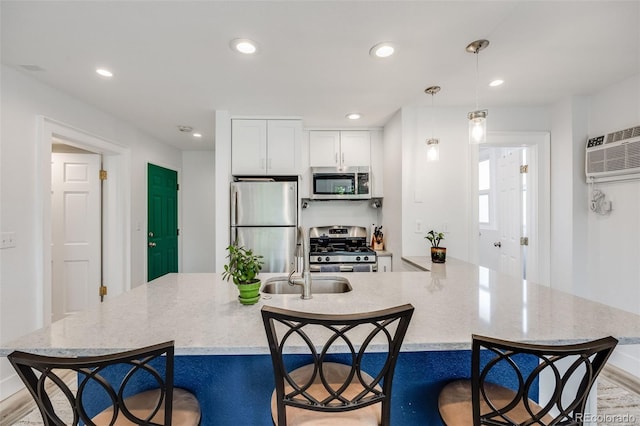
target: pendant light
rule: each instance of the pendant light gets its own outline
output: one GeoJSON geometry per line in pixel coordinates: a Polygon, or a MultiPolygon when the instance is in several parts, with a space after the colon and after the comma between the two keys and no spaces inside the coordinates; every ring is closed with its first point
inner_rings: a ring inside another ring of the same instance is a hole
{"type": "Polygon", "coordinates": [[[435,129],[434,118],[435,114],[434,107],[434,95],[440,91],[441,87],[439,86],[431,86],[424,90],[426,91],[424,92],[431,95],[431,122],[431,134],[432,132],[431,138],[426,140],[427,150],[427,161],[432,162],[439,160],[439,139],[434,138],[434,127],[435,129]]]}
{"type": "Polygon", "coordinates": [[[480,110],[478,104],[478,88],[479,76],[478,53],[489,45],[489,40],[480,39],[471,43],[466,47],[466,51],[476,55],[476,110],[468,113],[469,127],[469,144],[478,144],[486,142],[486,131],[487,125],[486,120],[488,113],[488,109],[480,110]]]}

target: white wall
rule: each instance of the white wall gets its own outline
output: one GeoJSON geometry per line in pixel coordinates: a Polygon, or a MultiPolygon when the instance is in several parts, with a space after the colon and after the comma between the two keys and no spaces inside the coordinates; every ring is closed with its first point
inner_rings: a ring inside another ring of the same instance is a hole
{"type": "MultiPolygon", "coordinates": [[[[447,247],[448,255],[464,260],[472,260],[476,245],[472,243],[471,229],[472,219],[476,216],[470,185],[472,174],[478,168],[471,163],[477,160],[477,147],[468,145],[467,108],[435,108],[434,118],[431,107],[411,107],[402,109],[402,198],[402,256],[426,256],[430,246],[424,235],[432,228],[446,233],[443,245],[447,247]],[[426,162],[426,140],[432,136],[431,122],[436,124],[433,136],[440,139],[440,160],[436,162],[426,162]]],[[[550,131],[549,113],[545,107],[535,108],[490,108],[487,128],[490,132],[525,131],[550,131]]]]}
{"type": "MultiPolygon", "coordinates": [[[[586,297],[635,313],[640,315],[640,231],[640,181],[596,184],[596,187],[604,192],[608,200],[612,201],[613,210],[609,216],[600,216],[587,210],[586,204],[582,208],[586,215],[585,256],[574,255],[574,261],[586,265],[585,281],[575,282],[576,289],[586,297]]],[[[630,127],[640,125],[640,73],[607,89],[592,96],[588,113],[588,136],[595,136],[630,127]]],[[[612,358],[613,363],[640,377],[640,347],[618,347],[612,358]]],[[[582,166],[581,191],[585,200],[589,198],[589,189],[584,180],[584,166],[582,166]]],[[[585,139],[581,146],[584,151],[585,139]]],[[[581,158],[584,162],[583,152],[581,158]]]]}
{"type": "Polygon", "coordinates": [[[383,155],[384,159],[383,166],[384,179],[383,183],[384,199],[381,211],[380,222],[384,228],[385,248],[393,254],[392,261],[392,271],[402,270],[402,206],[402,177],[401,173],[402,167],[402,111],[398,111],[386,124],[383,133],[383,155]]]}
{"type": "MultiPolygon", "coordinates": [[[[151,162],[178,170],[181,165],[181,152],[153,139],[129,124],[48,86],[38,82],[27,75],[5,66],[1,67],[1,133],[0,150],[1,154],[0,181],[0,230],[4,232],[11,231],[17,234],[17,247],[0,251],[0,339],[3,343],[36,329],[42,325],[40,308],[43,264],[42,259],[43,248],[42,239],[41,208],[47,200],[42,200],[39,184],[40,173],[37,146],[38,141],[37,126],[39,114],[45,116],[123,146],[131,147],[131,254],[131,285],[135,286],[145,282],[146,268],[146,163],[151,162]]],[[[0,364],[0,400],[17,389],[18,379],[8,379],[14,373],[4,358],[0,364]]]]}
{"type": "Polygon", "coordinates": [[[182,167],[182,176],[180,190],[182,197],[181,212],[182,218],[181,239],[183,243],[182,248],[182,272],[213,272],[215,268],[215,239],[216,235],[214,219],[215,215],[215,171],[214,167],[215,159],[214,151],[185,151],[182,155],[183,160],[182,167]]]}

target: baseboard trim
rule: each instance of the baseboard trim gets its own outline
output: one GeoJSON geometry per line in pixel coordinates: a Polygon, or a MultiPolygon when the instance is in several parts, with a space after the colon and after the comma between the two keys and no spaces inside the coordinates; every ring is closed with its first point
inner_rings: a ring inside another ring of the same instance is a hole
{"type": "Polygon", "coordinates": [[[640,378],[636,376],[631,374],[624,370],[611,364],[606,364],[601,373],[603,376],[617,385],[637,395],[640,395],[640,378]]]}

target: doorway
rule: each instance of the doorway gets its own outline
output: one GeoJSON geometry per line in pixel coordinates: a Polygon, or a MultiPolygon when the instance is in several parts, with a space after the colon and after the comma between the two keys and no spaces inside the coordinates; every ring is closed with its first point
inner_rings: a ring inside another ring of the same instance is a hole
{"type": "Polygon", "coordinates": [[[41,240],[36,242],[42,255],[37,271],[41,287],[35,300],[40,314],[36,320],[39,326],[45,326],[51,323],[53,316],[53,266],[52,239],[53,221],[51,195],[52,183],[52,153],[54,140],[61,140],[67,146],[101,155],[103,166],[108,172],[108,178],[102,185],[103,217],[102,257],[103,261],[103,282],[108,288],[109,296],[117,295],[131,289],[131,256],[130,243],[131,239],[130,226],[131,219],[130,196],[130,149],[47,117],[39,116],[38,121],[39,129],[37,150],[39,166],[38,188],[41,218],[38,222],[41,240]]]}
{"type": "Polygon", "coordinates": [[[52,322],[96,304],[100,301],[100,287],[102,283],[102,231],[101,216],[102,194],[100,181],[101,159],[100,155],[66,145],[55,139],[52,147],[51,176],[52,268],[52,322]]]}
{"type": "Polygon", "coordinates": [[[148,209],[147,278],[147,282],[171,272],[178,272],[178,238],[179,234],[178,223],[178,176],[176,171],[148,163],[148,209]]]}
{"type": "Polygon", "coordinates": [[[474,190],[474,204],[477,208],[472,226],[478,239],[471,245],[475,248],[475,258],[479,265],[522,279],[530,280],[545,285],[549,285],[550,253],[550,142],[548,133],[537,132],[527,133],[496,132],[489,135],[487,144],[478,149],[472,182],[474,190]]]}

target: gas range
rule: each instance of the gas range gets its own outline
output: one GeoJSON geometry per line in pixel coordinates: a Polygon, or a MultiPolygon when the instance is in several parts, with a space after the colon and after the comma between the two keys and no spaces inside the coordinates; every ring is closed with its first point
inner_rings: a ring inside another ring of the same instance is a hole
{"type": "Polygon", "coordinates": [[[314,272],[341,272],[364,271],[377,271],[377,259],[376,252],[367,246],[367,231],[365,227],[351,226],[328,226],[310,228],[309,233],[310,252],[309,256],[310,270],[314,272]]]}

